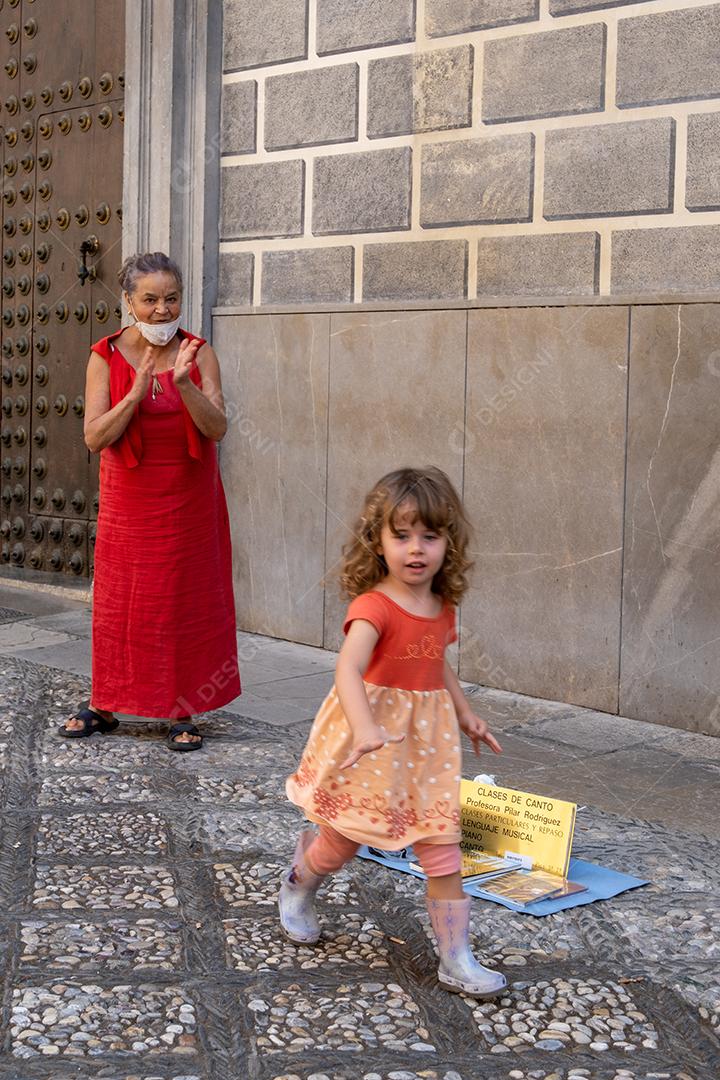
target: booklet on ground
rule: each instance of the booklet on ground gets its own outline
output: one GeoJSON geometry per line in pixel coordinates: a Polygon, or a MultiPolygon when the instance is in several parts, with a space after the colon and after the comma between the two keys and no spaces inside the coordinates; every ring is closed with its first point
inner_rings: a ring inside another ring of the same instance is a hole
{"type": "Polygon", "coordinates": [[[490,899],[501,898],[518,909],[522,910],[542,900],[553,899],[586,891],[586,886],[540,870],[528,870],[516,869],[492,879],[475,883],[475,894],[490,899]]]}
{"type": "Polygon", "coordinates": [[[503,875],[518,868],[518,861],[512,858],[490,855],[477,850],[469,850],[461,849],[462,862],[461,867],[461,874],[463,881],[472,881],[487,880],[498,875],[503,875]]]}
{"type": "MultiPolygon", "coordinates": [[[[518,859],[488,855],[480,851],[461,849],[461,875],[464,883],[485,881],[518,868],[518,859]]],[[[414,861],[410,861],[410,867],[425,876],[420,864],[414,861]]],[[[410,848],[406,857],[414,859],[412,848],[410,848]]]]}

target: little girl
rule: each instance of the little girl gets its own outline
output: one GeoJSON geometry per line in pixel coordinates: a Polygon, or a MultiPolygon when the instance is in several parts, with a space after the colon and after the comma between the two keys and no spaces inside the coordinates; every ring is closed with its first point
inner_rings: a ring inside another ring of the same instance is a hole
{"type": "Polygon", "coordinates": [[[325,875],[338,871],[365,844],[392,851],[412,844],[427,876],[427,904],[440,955],[438,980],[446,989],[479,997],[494,996],[506,986],[505,977],[480,965],[469,950],[468,933],[470,902],[461,885],[459,789],[461,766],[458,725],[470,738],[477,754],[482,741],[498,754],[501,749],[485,722],[471,712],[445,655],[446,645],[456,640],[455,607],[467,589],[469,527],[459,498],[447,476],[437,468],[405,469],[384,476],[368,495],[352,541],[345,550],[342,586],[351,599],[344,627],[346,637],[337,664],[335,685],[317,713],[299,768],[287,781],[287,794],[320,829],[316,838],[310,830],[301,833],[292,865],[283,878],[279,896],[280,921],[287,936],[296,943],[314,944],[321,934],[313,899],[325,875]]]}

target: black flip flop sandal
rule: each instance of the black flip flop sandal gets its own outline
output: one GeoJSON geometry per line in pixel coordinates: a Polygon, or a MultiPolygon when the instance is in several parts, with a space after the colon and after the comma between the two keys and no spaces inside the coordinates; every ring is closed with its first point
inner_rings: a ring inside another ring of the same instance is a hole
{"type": "Polygon", "coordinates": [[[114,731],[119,725],[119,721],[114,717],[110,720],[105,719],[102,715],[90,708],[83,708],[79,712],[69,719],[77,719],[83,721],[83,727],[75,730],[69,729],[64,725],[57,728],[59,735],[66,738],[85,738],[97,733],[105,734],[114,731]]]}
{"type": "Polygon", "coordinates": [[[175,723],[170,728],[166,740],[168,746],[170,750],[178,752],[186,752],[198,750],[203,746],[203,738],[201,733],[197,727],[192,723],[186,721],[175,723]],[[177,736],[186,733],[200,737],[198,742],[177,742],[177,736]]]}

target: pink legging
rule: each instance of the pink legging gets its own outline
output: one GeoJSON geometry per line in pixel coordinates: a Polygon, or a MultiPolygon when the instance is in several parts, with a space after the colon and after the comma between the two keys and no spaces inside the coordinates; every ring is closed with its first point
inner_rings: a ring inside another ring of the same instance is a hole
{"type": "MultiPolygon", "coordinates": [[[[321,877],[339,870],[355,856],[360,844],[345,837],[329,826],[322,825],[319,834],[305,851],[305,859],[310,871],[321,877]]],[[[458,872],[461,865],[460,847],[456,844],[442,844],[417,841],[412,846],[427,877],[442,877],[458,872]]]]}

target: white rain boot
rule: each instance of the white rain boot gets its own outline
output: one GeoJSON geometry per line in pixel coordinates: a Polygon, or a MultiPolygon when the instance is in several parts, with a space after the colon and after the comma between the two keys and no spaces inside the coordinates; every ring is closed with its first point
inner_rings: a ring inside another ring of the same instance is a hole
{"type": "Polygon", "coordinates": [[[493,997],[503,991],[508,984],[505,976],[482,965],[476,960],[470,949],[468,935],[470,908],[470,897],[458,900],[427,900],[427,906],[437,943],[440,960],[438,972],[438,982],[446,989],[452,992],[462,992],[477,998],[493,997]]]}
{"type": "Polygon", "coordinates": [[[313,873],[309,870],[305,861],[305,851],[315,837],[311,830],[305,830],[299,837],[291,868],[283,876],[278,898],[279,917],[284,934],[293,942],[300,944],[315,944],[319,939],[321,931],[314,904],[316,892],[324,878],[313,873]]]}

